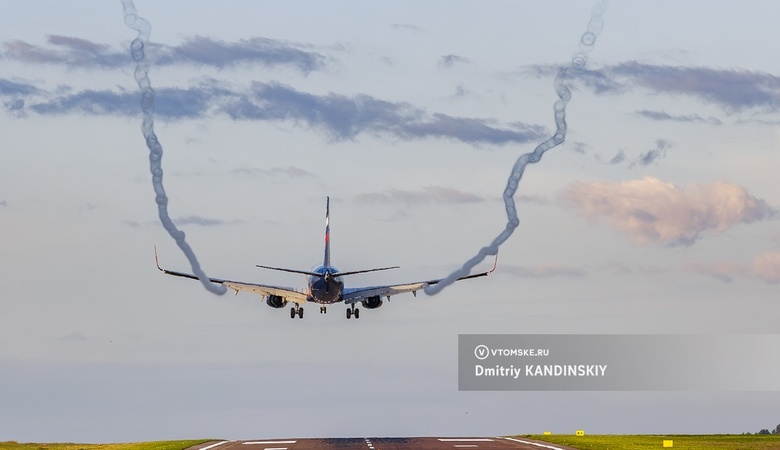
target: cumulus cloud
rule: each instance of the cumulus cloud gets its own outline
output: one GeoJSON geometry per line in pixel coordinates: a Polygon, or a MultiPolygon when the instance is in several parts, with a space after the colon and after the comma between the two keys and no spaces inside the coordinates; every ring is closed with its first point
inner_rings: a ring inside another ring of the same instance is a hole
{"type": "Polygon", "coordinates": [[[560,194],[560,198],[578,207],[585,216],[591,219],[602,218],[611,226],[628,235],[636,242],[642,244],[691,245],[706,232],[721,233],[739,223],[749,223],[770,217],[775,212],[764,201],[749,194],[744,188],[730,183],[696,184],[684,189],[653,177],[646,177],[639,180],[632,180],[619,183],[598,182],[590,183],[576,182],[570,185],[560,194]]]}
{"type": "MultiPolygon", "coordinates": [[[[294,67],[303,73],[324,69],[325,57],[317,53],[302,49],[301,46],[282,41],[258,37],[229,42],[201,36],[187,38],[181,45],[149,44],[149,58],[154,65],[192,64],[224,68],[241,64],[259,64],[267,66],[276,66],[285,65],[294,67]]],[[[8,41],[2,44],[3,51],[1,57],[29,64],[50,64],[63,65],[70,68],[103,68],[110,69],[128,66],[131,62],[126,48],[117,48],[80,38],[56,35],[48,35],[46,47],[18,40],[8,41]]]]}
{"type": "Polygon", "coordinates": [[[442,204],[463,204],[484,202],[488,199],[469,192],[457,190],[453,188],[437,186],[430,186],[417,190],[404,190],[392,189],[380,192],[360,194],[353,197],[356,203],[367,205],[401,203],[407,205],[442,204]]]}

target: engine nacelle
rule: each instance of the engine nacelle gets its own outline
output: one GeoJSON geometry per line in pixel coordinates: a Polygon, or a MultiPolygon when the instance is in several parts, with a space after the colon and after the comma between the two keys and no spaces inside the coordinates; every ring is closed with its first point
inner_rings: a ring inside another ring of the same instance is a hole
{"type": "Polygon", "coordinates": [[[266,301],[267,305],[273,308],[282,308],[286,306],[288,302],[281,296],[271,295],[269,295],[266,299],[266,301]]]}
{"type": "Polygon", "coordinates": [[[382,299],[378,296],[374,296],[372,297],[368,297],[364,300],[361,302],[364,308],[369,309],[375,309],[380,307],[383,303],[382,299]]]}

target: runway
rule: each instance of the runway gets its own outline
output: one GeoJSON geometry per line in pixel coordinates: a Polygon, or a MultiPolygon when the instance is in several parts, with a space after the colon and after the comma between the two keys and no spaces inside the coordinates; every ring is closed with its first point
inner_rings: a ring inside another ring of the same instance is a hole
{"type": "Polygon", "coordinates": [[[482,437],[421,437],[399,438],[367,438],[332,438],[322,439],[314,438],[300,439],[292,438],[270,439],[239,441],[215,441],[192,447],[186,450],[326,450],[330,449],[349,450],[501,450],[575,450],[570,447],[530,440],[525,438],[482,437]]]}

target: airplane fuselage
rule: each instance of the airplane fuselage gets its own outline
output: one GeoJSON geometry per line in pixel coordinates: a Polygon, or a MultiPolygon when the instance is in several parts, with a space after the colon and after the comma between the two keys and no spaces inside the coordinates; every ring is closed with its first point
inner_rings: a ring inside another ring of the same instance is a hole
{"type": "Polygon", "coordinates": [[[338,274],[338,270],[333,267],[329,267],[319,266],[312,271],[326,276],[320,277],[310,276],[308,281],[309,295],[307,301],[315,303],[326,304],[332,304],[341,301],[344,285],[343,279],[338,274]]]}

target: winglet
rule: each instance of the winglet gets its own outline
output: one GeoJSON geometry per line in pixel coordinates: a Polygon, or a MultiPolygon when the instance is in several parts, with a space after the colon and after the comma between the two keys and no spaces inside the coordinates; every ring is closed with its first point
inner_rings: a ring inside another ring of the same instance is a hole
{"type": "Polygon", "coordinates": [[[164,270],[160,267],[158,257],[156,246],[155,244],[154,247],[155,260],[157,268],[162,272],[164,272],[164,270]]]}
{"type": "Polygon", "coordinates": [[[496,270],[498,257],[498,251],[495,256],[493,268],[487,272],[488,274],[492,273],[496,270]]]}

